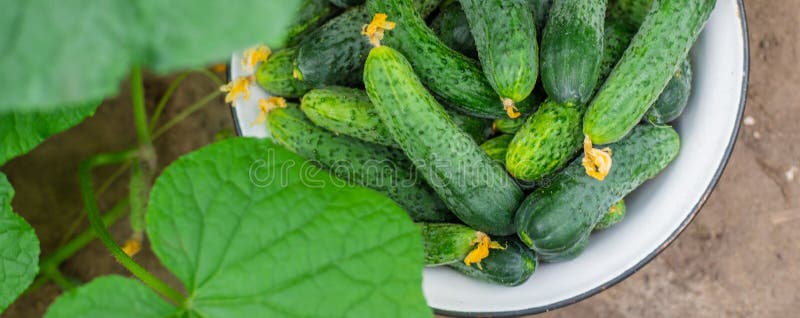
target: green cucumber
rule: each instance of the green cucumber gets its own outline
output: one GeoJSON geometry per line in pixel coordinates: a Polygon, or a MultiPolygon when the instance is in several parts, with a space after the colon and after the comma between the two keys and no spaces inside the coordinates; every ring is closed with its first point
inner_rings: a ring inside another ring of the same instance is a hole
{"type": "Polygon", "coordinates": [[[533,16],[525,0],[459,0],[469,22],[471,32],[474,38],[483,70],[490,84],[505,103],[515,104],[524,100],[531,94],[536,83],[538,75],[538,47],[535,23],[533,16]]]}
{"type": "Polygon", "coordinates": [[[362,4],[366,1],[364,0],[329,0],[331,3],[341,8],[347,8],[357,6],[362,4]]]}
{"type": "MultiPolygon", "coordinates": [[[[365,91],[358,89],[333,86],[315,89],[303,96],[301,109],[312,122],[319,126],[336,133],[346,135],[370,142],[397,148],[399,147],[379,117],[365,91]]],[[[461,114],[451,111],[447,111],[456,125],[466,132],[478,143],[483,142],[491,132],[490,121],[461,114]]]]}
{"type": "Polygon", "coordinates": [[[541,34],[541,30],[543,30],[546,24],[548,17],[550,8],[552,4],[552,0],[527,0],[530,9],[536,22],[536,28],[539,34],[541,34]]]}
{"type": "Polygon", "coordinates": [[[594,226],[594,231],[607,229],[623,220],[625,216],[626,212],[626,206],[624,200],[620,200],[620,201],[613,205],[608,210],[603,216],[599,222],[594,226]]]}
{"type": "Polygon", "coordinates": [[[273,53],[266,62],[260,64],[255,74],[256,82],[269,93],[273,95],[289,98],[297,98],[302,96],[312,88],[310,84],[299,80],[293,77],[293,62],[298,52],[293,48],[289,48],[273,53]]]}
{"type": "Polygon", "coordinates": [[[474,39],[470,30],[466,15],[457,1],[453,1],[442,6],[439,14],[431,23],[431,28],[434,32],[444,44],[464,55],[473,58],[478,58],[477,50],[474,39]]]}
{"type": "Polygon", "coordinates": [[[582,164],[582,158],[577,158],[563,170],[553,177],[550,183],[533,191],[521,205],[517,212],[515,222],[518,234],[522,241],[539,254],[562,255],[568,249],[590,234],[592,230],[609,208],[647,180],[654,177],[668,165],[678,154],[680,147],[680,139],[675,130],[667,126],[642,125],[635,128],[628,137],[613,145],[614,153],[613,168],[603,182],[599,181],[587,175],[582,164]]]}
{"type": "MultiPolygon", "coordinates": [[[[362,27],[372,20],[372,15],[364,5],[351,8],[340,15],[328,21],[305,39],[299,47],[298,54],[295,64],[295,72],[301,80],[308,82],[315,86],[335,85],[348,86],[360,86],[364,61],[372,46],[366,37],[361,34],[362,27]]],[[[429,14],[441,0],[414,0],[412,4],[412,12],[419,10],[424,15],[429,14]]]]}
{"type": "Polygon", "coordinates": [[[614,18],[622,19],[637,27],[641,25],[645,19],[654,1],[655,0],[615,0],[609,7],[609,11],[614,18]]]}
{"type": "Polygon", "coordinates": [[[673,0],[671,1],[654,1],[653,7],[628,48],[592,101],[584,118],[584,134],[588,136],[594,144],[604,144],[614,142],[624,137],[639,121],[665,88],[698,36],[714,7],[716,0],[673,0]]]}
{"type": "Polygon", "coordinates": [[[331,171],[334,175],[352,183],[371,188],[388,196],[405,209],[415,221],[444,221],[454,219],[443,203],[430,188],[417,180],[413,166],[400,151],[394,149],[365,142],[345,136],[340,136],[316,126],[306,118],[296,105],[292,104],[285,108],[281,108],[270,111],[266,117],[272,137],[277,143],[331,171]]]}
{"type": "Polygon", "coordinates": [[[563,104],[577,104],[582,105],[589,101],[594,92],[599,78],[601,61],[603,56],[603,36],[606,0],[561,0],[554,3],[550,10],[547,24],[542,38],[541,59],[541,72],[543,86],[550,99],[563,104]]]}
{"type": "Polygon", "coordinates": [[[367,92],[380,117],[407,156],[416,166],[423,177],[434,189],[461,221],[478,230],[494,235],[506,235],[514,232],[513,221],[514,213],[523,193],[501,166],[492,161],[474,141],[454,124],[443,108],[421,83],[408,61],[401,53],[387,46],[379,46],[370,51],[365,67],[364,80],[367,92]]]}
{"type": "Polygon", "coordinates": [[[486,153],[491,159],[500,164],[505,164],[505,160],[508,147],[514,135],[510,134],[504,134],[488,140],[480,145],[480,146],[486,153]]]}
{"type": "Polygon", "coordinates": [[[307,35],[321,25],[339,11],[327,0],[303,0],[298,9],[294,19],[295,22],[290,26],[287,37],[286,46],[294,46],[301,42],[307,35]]]}
{"type": "Polygon", "coordinates": [[[492,283],[507,286],[517,286],[523,283],[529,279],[536,269],[538,264],[538,259],[536,255],[516,238],[510,237],[496,239],[498,243],[506,248],[491,250],[490,255],[481,261],[482,270],[475,265],[468,266],[463,262],[455,262],[448,265],[457,271],[467,276],[492,283]]]}
{"type": "Polygon", "coordinates": [[[519,131],[519,130],[525,122],[528,117],[522,117],[513,119],[509,118],[501,118],[493,120],[493,126],[495,130],[501,133],[506,134],[514,134],[519,131]]]}
{"type": "MultiPolygon", "coordinates": [[[[410,0],[368,0],[367,5],[372,13],[384,13],[388,15],[388,19],[397,23],[396,28],[385,33],[383,44],[395,48],[408,57],[418,75],[428,88],[448,105],[468,115],[486,118],[500,118],[508,116],[500,98],[494,91],[475,61],[470,59],[448,47],[429,29],[420,15],[415,12],[410,0]]],[[[524,101],[516,104],[519,113],[528,113],[531,109],[530,103],[524,101]]]]}
{"type": "Polygon", "coordinates": [[[588,245],[589,239],[588,235],[582,238],[576,243],[570,247],[563,251],[554,253],[545,253],[539,254],[539,259],[543,262],[547,263],[551,263],[562,262],[574,259],[578,256],[585,250],[588,245]]]}
{"type": "Polygon", "coordinates": [[[566,166],[580,148],[583,137],[581,130],[581,107],[566,105],[553,101],[546,101],[532,116],[528,118],[509,145],[506,157],[506,168],[512,176],[518,179],[528,181],[538,181],[542,178],[566,166]]]}
{"type": "Polygon", "coordinates": [[[601,63],[599,80],[604,81],[608,76],[627,48],[636,31],[631,25],[619,19],[611,18],[607,17],[605,21],[603,58],[601,63]]]}
{"type": "Polygon", "coordinates": [[[435,266],[448,264],[458,262],[464,259],[469,252],[472,251],[480,236],[480,232],[461,224],[437,223],[417,223],[421,233],[423,242],[425,266],[435,266]]]}
{"type": "Polygon", "coordinates": [[[688,59],[685,59],[673,77],[659,96],[646,115],[647,120],[654,124],[666,124],[671,122],[678,118],[682,113],[687,105],[691,92],[693,74],[691,64],[688,59]]]}

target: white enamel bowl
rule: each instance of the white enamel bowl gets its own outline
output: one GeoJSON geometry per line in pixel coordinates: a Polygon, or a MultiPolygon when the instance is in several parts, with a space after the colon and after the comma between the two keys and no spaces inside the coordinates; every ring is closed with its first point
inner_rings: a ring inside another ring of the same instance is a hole
{"type": "MultiPolygon", "coordinates": [[[[562,263],[541,265],[530,280],[521,286],[511,288],[495,286],[465,277],[447,268],[425,269],[423,287],[428,304],[439,313],[456,316],[515,316],[546,311],[577,302],[610,287],[636,272],[668,246],[693,219],[716,184],[730,156],[743,111],[748,73],[748,45],[744,9],[741,0],[718,0],[715,10],[691,53],[694,68],[693,91],[687,110],[675,125],[682,139],[681,153],[668,169],[626,198],[628,214],[625,220],[611,229],[594,235],[586,251],[576,259],[562,263]]],[[[248,102],[239,100],[232,109],[239,135],[262,137],[269,135],[264,125],[251,125],[259,113],[256,101],[267,96],[265,92],[254,85],[251,89],[252,95],[248,102]]],[[[233,57],[230,70],[233,77],[243,75],[238,54],[233,57]]]]}

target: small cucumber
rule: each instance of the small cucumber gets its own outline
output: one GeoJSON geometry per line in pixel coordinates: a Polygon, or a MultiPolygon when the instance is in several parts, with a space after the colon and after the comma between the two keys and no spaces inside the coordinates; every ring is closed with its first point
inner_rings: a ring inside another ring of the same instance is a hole
{"type": "Polygon", "coordinates": [[[538,46],[534,19],[526,0],[459,0],[469,22],[471,33],[474,38],[483,70],[489,82],[505,104],[513,105],[526,99],[532,92],[538,76],[538,46]]]}
{"type": "Polygon", "coordinates": [[[505,160],[508,147],[514,135],[510,134],[504,134],[493,138],[481,144],[480,146],[487,154],[491,159],[500,164],[505,164],[505,160]]]}
{"type": "Polygon", "coordinates": [[[669,164],[678,154],[680,147],[680,139],[675,130],[667,126],[658,126],[642,125],[635,128],[628,137],[613,145],[614,153],[614,167],[603,182],[586,175],[581,158],[576,159],[563,170],[554,176],[550,183],[536,190],[528,196],[517,211],[515,222],[518,234],[522,241],[540,255],[563,255],[564,251],[572,247],[589,234],[608,209],[647,180],[655,176],[669,164]]]}
{"type": "Polygon", "coordinates": [[[594,226],[594,231],[607,229],[623,220],[625,216],[626,212],[626,206],[623,199],[621,200],[609,208],[607,212],[603,216],[599,222],[594,226]]]}
{"type": "Polygon", "coordinates": [[[554,253],[545,253],[539,254],[539,259],[543,262],[547,263],[551,263],[562,262],[574,259],[578,256],[585,250],[588,245],[589,239],[588,235],[581,239],[576,243],[570,247],[563,251],[554,253]]]}
{"type": "Polygon", "coordinates": [[[528,280],[537,268],[538,260],[536,255],[516,238],[512,237],[506,237],[497,239],[498,243],[506,248],[503,249],[492,250],[488,257],[482,260],[481,264],[482,270],[475,265],[468,266],[462,262],[455,262],[448,265],[464,275],[495,284],[506,286],[517,286],[528,280]]]}
{"type": "Polygon", "coordinates": [[[287,107],[273,110],[268,113],[267,118],[272,137],[277,143],[298,154],[320,165],[346,181],[373,189],[386,195],[403,207],[415,221],[444,221],[454,219],[443,203],[429,187],[418,181],[411,164],[400,151],[369,143],[345,136],[338,136],[326,130],[316,126],[306,118],[295,104],[287,107]]]}
{"type": "Polygon", "coordinates": [[[554,3],[549,12],[549,18],[542,39],[541,64],[542,82],[545,90],[550,98],[559,103],[566,104],[577,104],[582,105],[589,101],[593,94],[598,81],[603,53],[604,20],[606,8],[606,0],[561,0],[554,3]]]}
{"type": "Polygon", "coordinates": [[[439,14],[431,23],[431,28],[434,32],[447,46],[464,55],[473,58],[478,58],[477,49],[475,45],[475,41],[470,30],[466,15],[457,1],[453,1],[442,6],[439,14]]]}
{"type": "Polygon", "coordinates": [[[328,0],[303,0],[298,8],[297,13],[294,19],[295,22],[290,26],[287,37],[286,46],[294,46],[300,43],[306,36],[333,16],[338,12],[337,8],[332,5],[328,0]]]}
{"type": "Polygon", "coordinates": [[[541,30],[543,30],[546,24],[548,17],[550,8],[552,4],[552,0],[527,0],[530,9],[536,22],[536,28],[541,37],[541,30]]]}
{"type": "Polygon", "coordinates": [[[542,178],[566,166],[580,148],[583,137],[581,131],[581,107],[565,105],[554,101],[546,101],[533,115],[526,120],[509,145],[506,157],[506,168],[512,176],[518,179],[528,181],[538,181],[542,178]]]}
{"type": "Polygon", "coordinates": [[[480,237],[481,233],[473,229],[461,224],[440,223],[417,223],[422,235],[425,259],[425,266],[435,266],[453,263],[463,260],[474,247],[480,237]]]}
{"type": "Polygon", "coordinates": [[[653,7],[628,48],[592,101],[584,118],[584,134],[588,136],[594,144],[607,144],[621,139],[636,125],[665,88],[698,36],[714,7],[716,0],[682,0],[660,1],[653,2],[653,7]]]}
{"type": "MultiPolygon", "coordinates": [[[[308,118],[317,125],[336,133],[346,135],[370,142],[397,148],[399,147],[379,117],[365,91],[358,89],[333,86],[315,89],[303,96],[301,108],[308,118]]],[[[471,117],[452,111],[448,111],[451,118],[461,129],[467,133],[478,143],[483,142],[491,132],[490,122],[485,119],[471,117]]]]}
{"type": "Polygon", "coordinates": [[[604,81],[608,76],[627,48],[636,31],[631,25],[619,19],[611,18],[607,17],[605,21],[603,58],[601,63],[599,80],[604,81]]]}
{"type": "Polygon", "coordinates": [[[514,232],[512,220],[523,193],[501,166],[492,161],[472,139],[455,125],[443,108],[421,83],[408,61],[401,53],[387,46],[379,46],[370,51],[365,67],[364,80],[367,92],[380,117],[407,156],[416,166],[423,177],[434,189],[461,221],[478,230],[495,235],[507,235],[514,232]]]}
{"type": "Polygon", "coordinates": [[[366,1],[364,0],[329,0],[330,2],[331,3],[338,7],[343,8],[347,8],[357,6],[362,4],[366,1]]]}
{"type": "MultiPolygon", "coordinates": [[[[367,5],[372,13],[386,13],[390,21],[396,22],[396,29],[385,32],[384,44],[395,48],[408,57],[418,75],[428,88],[448,105],[468,115],[486,118],[500,118],[508,116],[501,100],[475,62],[445,45],[428,27],[420,15],[415,12],[410,0],[368,0],[367,5]]],[[[524,114],[530,112],[531,106],[526,100],[516,105],[518,111],[524,114]]]]}
{"type": "Polygon", "coordinates": [[[293,62],[297,52],[293,47],[276,52],[265,62],[260,64],[255,74],[257,83],[268,92],[273,95],[289,98],[297,98],[302,96],[312,88],[310,84],[299,80],[293,77],[293,62]]]}
{"type": "Polygon", "coordinates": [[[666,124],[671,122],[678,118],[682,113],[687,105],[691,92],[693,74],[691,64],[688,59],[685,59],[678,70],[648,112],[646,116],[647,120],[654,124],[666,124]]]}

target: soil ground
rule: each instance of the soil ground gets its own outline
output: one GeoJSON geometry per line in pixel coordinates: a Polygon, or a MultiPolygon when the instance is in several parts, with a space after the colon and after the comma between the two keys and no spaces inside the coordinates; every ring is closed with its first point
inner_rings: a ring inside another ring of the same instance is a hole
{"type": "MultiPolygon", "coordinates": [[[[542,315],[551,317],[792,317],[800,307],[800,232],[794,227],[800,224],[800,145],[794,143],[800,140],[800,67],[800,31],[796,23],[800,18],[800,2],[795,0],[748,0],[746,4],[750,31],[751,71],[746,120],[730,163],[718,186],[699,215],[673,245],[639,272],[612,288],[577,304],[542,315]]],[[[14,160],[3,167],[17,193],[13,205],[35,228],[42,244],[43,255],[49,254],[63,241],[71,224],[83,214],[77,182],[78,163],[93,154],[126,149],[136,142],[127,94],[123,94],[102,104],[95,116],[73,129],[50,139],[30,154],[14,160]]],[[[180,124],[156,142],[161,168],[177,157],[213,141],[216,133],[232,129],[230,110],[219,100],[180,124]]],[[[80,281],[110,273],[126,274],[99,243],[93,242],[60,267],[65,274],[80,281]]],[[[22,297],[3,314],[3,318],[40,317],[60,291],[56,285],[48,284],[37,291],[22,297]]],[[[176,93],[165,114],[167,118],[217,88],[204,77],[193,75],[176,93]]],[[[125,182],[116,182],[100,200],[102,209],[108,209],[128,191],[125,182]]],[[[152,106],[172,79],[148,77],[146,87],[152,106]]],[[[146,249],[136,258],[146,267],[167,280],[173,280],[146,249]]],[[[130,234],[125,220],[112,227],[112,233],[121,241],[130,234]]],[[[97,171],[95,178],[97,185],[115,170],[111,167],[97,171]]]]}

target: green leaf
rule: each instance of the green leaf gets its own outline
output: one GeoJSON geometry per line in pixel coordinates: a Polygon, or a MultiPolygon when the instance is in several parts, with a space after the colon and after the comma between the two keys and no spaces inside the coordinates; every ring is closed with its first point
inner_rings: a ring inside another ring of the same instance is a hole
{"type": "Polygon", "coordinates": [[[108,317],[123,318],[137,318],[178,317],[178,309],[162,299],[152,290],[135,280],[118,276],[107,276],[96,279],[82,287],[66,293],[60,297],[51,305],[46,314],[45,318],[59,317],[104,318],[108,317]]]}
{"type": "Polygon", "coordinates": [[[283,0],[279,1],[249,0],[230,1],[220,0],[108,0],[104,1],[82,0],[13,0],[5,3],[0,11],[0,67],[0,95],[0,113],[22,108],[37,109],[56,108],[63,105],[74,105],[105,98],[116,94],[121,80],[135,64],[161,72],[201,66],[226,59],[233,51],[262,42],[276,46],[285,36],[300,0],[283,0]]]}
{"type": "Polygon", "coordinates": [[[11,202],[14,195],[14,191],[4,174],[0,173],[0,314],[30,285],[38,271],[39,242],[32,227],[22,218],[12,211],[11,202]]]}
{"type": "Polygon", "coordinates": [[[0,166],[11,159],[29,152],[49,137],[77,125],[89,116],[93,115],[99,103],[95,102],[56,110],[27,112],[17,112],[0,114],[0,160],[0,166]]]}
{"type": "Polygon", "coordinates": [[[369,189],[349,186],[268,140],[237,138],[223,141],[185,156],[166,169],[153,186],[147,219],[147,231],[153,250],[165,266],[184,283],[189,297],[187,311],[203,317],[429,317],[432,311],[426,306],[421,290],[421,277],[423,265],[422,243],[417,229],[402,209],[389,199],[369,189]]]}

